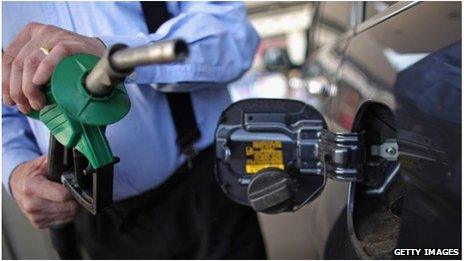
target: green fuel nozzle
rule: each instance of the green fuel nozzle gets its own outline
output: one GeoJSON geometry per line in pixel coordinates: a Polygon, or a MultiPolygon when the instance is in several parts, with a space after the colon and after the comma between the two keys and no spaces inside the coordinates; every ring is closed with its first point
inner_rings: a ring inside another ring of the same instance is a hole
{"type": "Polygon", "coordinates": [[[113,155],[105,134],[106,126],[122,119],[130,111],[130,101],[123,83],[126,76],[132,73],[137,66],[184,61],[188,56],[188,47],[182,39],[156,42],[138,47],[130,48],[122,44],[117,44],[108,49],[103,57],[86,54],[76,54],[65,58],[59,62],[52,74],[51,81],[44,89],[47,104],[39,111],[32,111],[28,116],[42,121],[50,131],[51,135],[50,141],[48,174],[51,180],[61,181],[71,192],[78,202],[94,214],[99,210],[112,203],[113,167],[119,160],[113,155]]]}
{"type": "Polygon", "coordinates": [[[47,105],[39,111],[32,112],[28,116],[41,120],[48,128],[53,136],[63,145],[68,148],[75,148],[86,156],[93,168],[98,168],[113,162],[113,157],[104,133],[105,126],[120,121],[130,110],[130,101],[123,83],[125,77],[132,73],[136,66],[184,61],[188,56],[188,48],[185,41],[177,40],[162,41],[138,47],[130,48],[122,44],[117,44],[108,49],[102,58],[87,54],[77,54],[64,58],[56,67],[52,75],[50,83],[45,89],[47,105]]]}

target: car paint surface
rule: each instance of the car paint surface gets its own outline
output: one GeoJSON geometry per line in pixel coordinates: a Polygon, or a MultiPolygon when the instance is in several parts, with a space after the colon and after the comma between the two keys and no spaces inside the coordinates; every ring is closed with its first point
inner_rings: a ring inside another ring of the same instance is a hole
{"type": "MultiPolygon", "coordinates": [[[[328,123],[330,131],[347,132],[356,131],[356,121],[364,111],[369,109],[369,104],[380,104],[388,108],[394,115],[400,153],[400,173],[408,178],[408,194],[403,209],[403,218],[398,247],[460,247],[461,189],[461,4],[457,2],[423,2],[419,3],[402,3],[395,5],[339,36],[337,40],[323,46],[310,55],[307,66],[310,77],[324,76],[336,90],[335,94],[322,96],[318,108],[328,123]],[[318,67],[315,74],[311,72],[314,66],[318,67]]],[[[362,249],[356,248],[356,234],[349,230],[349,219],[353,206],[350,198],[356,185],[328,180],[324,191],[312,204],[313,211],[310,219],[312,240],[309,246],[315,258],[346,258],[369,257],[362,249]],[[338,238],[342,249],[328,253],[328,249],[334,249],[330,237],[334,229],[343,230],[344,238],[338,238]],[[337,223],[341,216],[344,221],[341,227],[337,223]]]]}

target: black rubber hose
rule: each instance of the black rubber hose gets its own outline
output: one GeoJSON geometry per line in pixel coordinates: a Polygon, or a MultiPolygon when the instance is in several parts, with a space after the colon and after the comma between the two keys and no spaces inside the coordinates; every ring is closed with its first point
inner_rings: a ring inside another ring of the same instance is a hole
{"type": "Polygon", "coordinates": [[[57,253],[60,259],[69,260],[82,259],[81,255],[78,249],[75,234],[74,227],[73,223],[69,223],[58,226],[50,227],[50,236],[53,247],[57,253]]]}
{"type": "MultiPolygon", "coordinates": [[[[54,226],[50,228],[50,236],[52,244],[60,259],[66,260],[73,259],[83,259],[78,249],[78,247],[73,222],[64,224],[54,226]]],[[[58,142],[53,135],[50,135],[49,151],[48,156],[48,179],[55,182],[60,182],[61,174],[67,166],[65,166],[65,160],[67,161],[67,165],[69,165],[69,155],[65,155],[66,151],[63,145],[58,142]]]]}

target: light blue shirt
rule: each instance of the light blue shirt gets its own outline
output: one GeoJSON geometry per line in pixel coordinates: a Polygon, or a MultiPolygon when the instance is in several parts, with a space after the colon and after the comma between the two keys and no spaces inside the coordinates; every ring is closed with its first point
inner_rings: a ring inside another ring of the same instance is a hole
{"type": "MultiPolygon", "coordinates": [[[[185,162],[185,157],[179,154],[176,144],[176,133],[166,98],[162,91],[191,91],[197,123],[203,135],[195,147],[200,150],[212,144],[214,131],[221,111],[231,102],[226,87],[228,83],[240,77],[250,66],[259,41],[257,34],[247,19],[245,6],[239,2],[167,2],[168,10],[174,17],[165,23],[153,34],[148,34],[140,3],[136,2],[2,2],[3,14],[3,50],[7,47],[21,29],[29,22],[33,21],[58,26],[82,35],[100,38],[109,46],[115,43],[124,43],[130,46],[136,46],[163,39],[184,38],[190,46],[190,58],[186,63],[149,66],[137,69],[132,77],[128,77],[126,86],[132,105],[129,113],[123,120],[107,127],[106,134],[113,152],[122,161],[115,166],[114,185],[114,198],[118,200],[142,193],[157,186],[167,179],[177,168],[185,162]]],[[[18,112],[15,107],[2,106],[3,144],[3,183],[8,191],[9,175],[18,164],[48,153],[49,131],[41,122],[27,118],[18,112]]]]}

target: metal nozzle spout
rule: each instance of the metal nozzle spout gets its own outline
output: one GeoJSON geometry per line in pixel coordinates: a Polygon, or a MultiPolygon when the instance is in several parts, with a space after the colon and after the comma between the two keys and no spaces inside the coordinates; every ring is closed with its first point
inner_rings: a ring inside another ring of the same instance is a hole
{"type": "Polygon", "coordinates": [[[103,96],[112,92],[115,84],[122,82],[126,76],[132,73],[135,67],[153,64],[158,64],[167,63],[185,60],[189,56],[188,47],[184,40],[176,39],[174,40],[162,41],[139,47],[129,48],[125,45],[119,44],[112,46],[99,61],[90,74],[86,77],[85,84],[87,89],[91,94],[103,96]]]}
{"type": "Polygon", "coordinates": [[[188,48],[186,43],[181,40],[173,40],[169,41],[165,41],[139,47],[125,49],[114,53],[110,58],[110,62],[116,70],[121,71],[131,70],[137,66],[147,65],[151,64],[168,63],[176,61],[183,60],[188,57],[188,48]]]}

